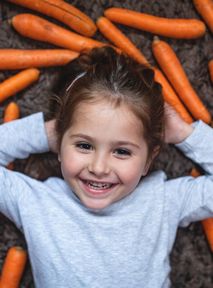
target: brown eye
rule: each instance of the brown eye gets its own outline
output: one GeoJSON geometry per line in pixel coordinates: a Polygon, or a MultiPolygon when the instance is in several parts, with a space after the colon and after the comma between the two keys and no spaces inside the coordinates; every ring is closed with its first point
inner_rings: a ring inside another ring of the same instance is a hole
{"type": "Polygon", "coordinates": [[[131,154],[132,153],[128,150],[123,148],[119,148],[115,150],[114,154],[120,157],[130,156],[131,154]]]}
{"type": "Polygon", "coordinates": [[[76,147],[82,150],[92,150],[92,145],[88,143],[84,142],[80,142],[82,143],[78,143],[77,142],[76,147]]]}

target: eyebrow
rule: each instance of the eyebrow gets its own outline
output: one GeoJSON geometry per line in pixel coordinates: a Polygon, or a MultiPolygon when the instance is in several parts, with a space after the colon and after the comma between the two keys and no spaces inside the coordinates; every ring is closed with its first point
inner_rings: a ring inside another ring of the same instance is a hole
{"type": "MultiPolygon", "coordinates": [[[[140,147],[139,145],[129,141],[113,141],[112,143],[113,145],[124,146],[133,146],[137,148],[141,148],[140,147]]],[[[71,133],[70,138],[81,138],[85,139],[89,141],[94,141],[94,139],[88,135],[80,133],[76,133],[78,134],[72,134],[71,133]]]]}

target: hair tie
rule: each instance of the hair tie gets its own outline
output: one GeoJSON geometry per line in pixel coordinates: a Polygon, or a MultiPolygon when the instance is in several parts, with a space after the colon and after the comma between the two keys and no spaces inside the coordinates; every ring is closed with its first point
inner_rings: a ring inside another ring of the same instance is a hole
{"type": "Polygon", "coordinates": [[[71,83],[66,89],[66,92],[68,92],[78,79],[82,78],[86,73],[87,72],[83,72],[79,74],[71,83]]]}

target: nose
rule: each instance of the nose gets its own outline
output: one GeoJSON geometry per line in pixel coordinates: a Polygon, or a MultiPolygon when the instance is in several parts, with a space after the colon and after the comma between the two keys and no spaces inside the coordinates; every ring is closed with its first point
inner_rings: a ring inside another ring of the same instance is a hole
{"type": "Polygon", "coordinates": [[[95,152],[97,153],[94,153],[90,160],[90,162],[88,168],[89,172],[93,174],[98,177],[101,177],[105,175],[109,174],[110,170],[109,163],[109,155],[107,155],[103,153],[95,152]]]}

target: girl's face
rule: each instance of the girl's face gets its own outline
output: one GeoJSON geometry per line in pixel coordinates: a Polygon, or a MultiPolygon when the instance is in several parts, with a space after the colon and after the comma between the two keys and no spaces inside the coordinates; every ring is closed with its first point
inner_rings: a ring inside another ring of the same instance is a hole
{"type": "Polygon", "coordinates": [[[89,208],[94,209],[102,209],[119,200],[133,192],[141,177],[146,174],[149,167],[149,161],[147,160],[148,152],[148,148],[143,136],[143,129],[141,121],[131,112],[125,104],[115,108],[104,100],[97,103],[83,103],[79,105],[73,116],[74,121],[72,125],[66,132],[63,137],[59,157],[64,178],[84,205],[89,208]]]}

